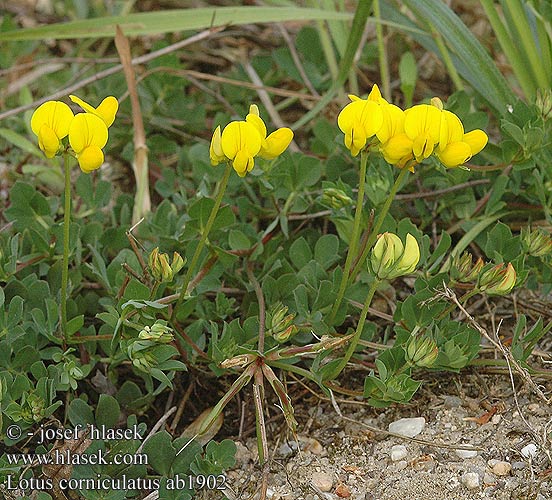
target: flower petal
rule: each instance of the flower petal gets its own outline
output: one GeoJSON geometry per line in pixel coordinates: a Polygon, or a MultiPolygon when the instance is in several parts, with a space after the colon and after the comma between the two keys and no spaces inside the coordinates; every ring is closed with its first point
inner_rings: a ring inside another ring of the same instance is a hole
{"type": "Polygon", "coordinates": [[[73,119],[73,114],[68,105],[60,101],[47,101],[38,107],[33,114],[31,120],[31,130],[37,135],[44,124],[46,124],[55,134],[60,140],[68,134],[70,124],[73,119]]]}
{"type": "Polygon", "coordinates": [[[465,134],[464,135],[462,140],[470,146],[471,150],[471,155],[473,156],[480,152],[486,145],[488,141],[488,137],[486,133],[479,129],[477,129],[472,131],[465,134]]]}
{"type": "Polygon", "coordinates": [[[462,165],[471,158],[472,154],[469,144],[465,142],[460,141],[448,144],[444,150],[439,150],[437,154],[440,161],[448,168],[456,167],[462,165]]]}
{"type": "Polygon", "coordinates": [[[84,173],[89,173],[99,168],[103,164],[104,160],[104,155],[102,150],[98,146],[92,145],[87,147],[78,154],[77,157],[78,162],[81,169],[84,173]]]}
{"type": "Polygon", "coordinates": [[[257,155],[261,147],[261,138],[256,127],[246,121],[234,121],[226,126],[222,133],[221,140],[222,149],[224,153],[229,159],[234,160],[239,151],[246,150],[251,157],[257,155]]]}
{"type": "Polygon", "coordinates": [[[102,118],[105,123],[107,127],[110,127],[114,121],[119,105],[118,100],[113,96],[109,96],[104,99],[96,109],[96,114],[102,118]]]}
{"type": "Polygon", "coordinates": [[[286,127],[283,127],[271,133],[266,139],[265,143],[261,149],[259,156],[265,159],[272,159],[277,157],[285,151],[291,142],[294,135],[292,130],[286,127]]]}
{"type": "Polygon", "coordinates": [[[72,120],[69,131],[69,141],[71,146],[77,155],[87,147],[94,145],[101,149],[104,147],[108,139],[108,130],[103,120],[94,114],[86,113],[80,113],[72,120]]]}
{"type": "Polygon", "coordinates": [[[39,147],[44,153],[47,158],[51,158],[55,156],[60,147],[60,141],[54,131],[48,125],[44,124],[40,129],[38,133],[38,139],[39,147]]]}
{"type": "Polygon", "coordinates": [[[215,130],[212,137],[210,145],[210,157],[211,165],[215,166],[226,159],[226,157],[223,152],[221,142],[221,128],[219,124],[215,130]]]}

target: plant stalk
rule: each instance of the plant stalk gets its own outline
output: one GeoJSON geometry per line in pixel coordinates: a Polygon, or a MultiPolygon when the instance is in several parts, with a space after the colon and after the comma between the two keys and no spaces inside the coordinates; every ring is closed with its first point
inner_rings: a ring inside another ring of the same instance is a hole
{"type": "Polygon", "coordinates": [[[364,196],[366,177],[368,153],[362,150],[361,155],[359,181],[359,185],[355,210],[354,223],[345,264],[337,296],[330,314],[329,323],[332,324],[343,299],[347,285],[349,273],[355,256],[360,235],[360,226],[362,218],[362,213],[364,202],[364,196]]]}
{"type": "Polygon", "coordinates": [[[63,156],[65,185],[64,194],[64,210],[63,233],[63,255],[62,266],[61,289],[61,327],[64,344],[68,341],[67,326],[67,302],[68,272],[69,250],[71,203],[70,166],[69,156],[66,152],[63,156]]]}
{"type": "Polygon", "coordinates": [[[349,277],[352,282],[359,272],[361,267],[365,263],[368,253],[375,242],[379,231],[388,212],[391,204],[402,182],[408,171],[407,167],[402,168],[375,222],[370,235],[367,241],[364,249],[361,255],[351,273],[350,277],[349,277]]]}
{"type": "Polygon", "coordinates": [[[228,162],[219,186],[217,196],[206,225],[202,233],[201,238],[197,246],[189,266],[182,285],[181,290],[170,317],[170,323],[174,322],[177,310],[186,295],[188,286],[202,251],[217,214],[224,194],[226,190],[227,184],[232,170],[232,166],[230,162],[228,162]]]}

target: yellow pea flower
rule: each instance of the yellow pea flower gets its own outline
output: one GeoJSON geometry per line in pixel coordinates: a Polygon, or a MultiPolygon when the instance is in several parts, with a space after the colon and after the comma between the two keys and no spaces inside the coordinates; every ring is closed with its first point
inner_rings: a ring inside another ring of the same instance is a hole
{"type": "Polygon", "coordinates": [[[69,128],[74,116],[68,105],[60,101],[47,101],[38,107],[33,114],[31,120],[31,129],[38,137],[39,148],[42,150],[47,158],[53,158],[61,147],[61,140],[69,134],[69,128]]]}
{"type": "Polygon", "coordinates": [[[383,114],[383,123],[376,135],[381,144],[380,149],[385,160],[389,163],[397,166],[402,169],[413,156],[412,152],[413,142],[404,132],[405,112],[398,107],[392,104],[387,103],[381,106],[383,114]]]}
{"type": "Polygon", "coordinates": [[[294,135],[292,130],[286,127],[283,127],[278,129],[267,136],[267,130],[264,121],[260,118],[260,114],[257,105],[253,104],[249,108],[249,113],[246,117],[246,122],[254,126],[257,130],[261,138],[261,148],[258,154],[259,157],[269,160],[280,156],[287,148],[291,142],[294,135]]]}
{"type": "Polygon", "coordinates": [[[345,134],[344,143],[354,158],[366,146],[367,140],[375,134],[383,124],[383,115],[380,104],[374,100],[368,100],[357,99],[345,106],[338,116],[338,125],[341,131],[345,134]]]}
{"type": "Polygon", "coordinates": [[[70,99],[77,104],[88,113],[94,114],[103,120],[107,127],[110,127],[114,121],[119,105],[117,99],[113,96],[109,96],[103,99],[99,106],[95,108],[76,96],[70,95],[70,99]]]}
{"type": "Polygon", "coordinates": [[[465,134],[463,125],[460,119],[453,113],[444,109],[442,112],[442,122],[439,145],[435,154],[448,169],[462,165],[474,155],[481,151],[487,143],[488,138],[484,131],[478,129],[465,134]]]}
{"type": "Polygon", "coordinates": [[[248,172],[252,170],[254,166],[254,158],[260,151],[262,142],[260,134],[254,125],[245,121],[234,121],[227,125],[221,134],[220,143],[213,146],[214,151],[217,151],[219,146],[225,157],[232,162],[232,166],[239,176],[243,177],[248,172]]]}
{"type": "Polygon", "coordinates": [[[69,142],[77,158],[80,167],[83,172],[88,173],[99,168],[103,164],[104,156],[102,149],[108,141],[108,130],[106,124],[100,117],[95,114],[89,113],[82,113],[75,116],[70,125],[69,130],[69,142]]]}
{"type": "Polygon", "coordinates": [[[405,118],[404,127],[406,136],[413,141],[412,151],[415,158],[418,163],[429,157],[433,153],[435,146],[439,141],[441,136],[441,126],[442,114],[440,109],[432,105],[421,104],[405,110],[405,118]]]}

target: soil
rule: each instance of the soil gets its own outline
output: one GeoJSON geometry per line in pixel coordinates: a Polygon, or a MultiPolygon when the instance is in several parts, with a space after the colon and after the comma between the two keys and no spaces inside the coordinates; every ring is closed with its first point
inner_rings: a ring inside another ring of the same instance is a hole
{"type": "MultiPolygon", "coordinates": [[[[535,395],[516,385],[514,392],[508,374],[489,375],[474,372],[460,375],[436,374],[434,380],[428,380],[411,404],[383,409],[373,409],[360,400],[338,401],[341,417],[330,402],[312,395],[294,403],[299,426],[297,440],[288,434],[283,423],[279,428],[272,425],[269,436],[278,436],[271,444],[271,453],[268,498],[274,500],[338,500],[345,497],[354,500],[421,500],[524,499],[543,500],[552,499],[551,441],[552,419],[551,408],[535,395]],[[400,418],[425,417],[424,430],[413,439],[391,436],[386,432],[389,424],[400,418]],[[476,447],[477,453],[456,451],[453,446],[476,447]]],[[[228,499],[257,499],[262,474],[257,464],[256,439],[249,438],[239,442],[236,467],[227,473],[228,499]]]]}

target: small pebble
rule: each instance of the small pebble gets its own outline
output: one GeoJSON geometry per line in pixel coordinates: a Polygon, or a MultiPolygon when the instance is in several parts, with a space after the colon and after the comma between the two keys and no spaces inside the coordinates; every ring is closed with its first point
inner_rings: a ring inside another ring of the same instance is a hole
{"type": "Polygon", "coordinates": [[[402,445],[394,445],[391,449],[390,455],[391,461],[396,462],[402,460],[407,457],[408,453],[406,446],[402,445]]]}
{"type": "Polygon", "coordinates": [[[519,461],[517,461],[512,463],[512,469],[515,470],[521,470],[525,468],[527,464],[525,462],[519,461]]]}
{"type": "Polygon", "coordinates": [[[521,455],[525,458],[533,458],[536,454],[537,450],[537,446],[533,443],[529,443],[529,444],[522,448],[521,451],[521,455]]]}
{"type": "Polygon", "coordinates": [[[455,453],[459,458],[464,459],[468,459],[476,457],[478,453],[476,450],[457,449],[456,448],[455,453]]]}
{"type": "Polygon", "coordinates": [[[335,491],[335,493],[338,497],[343,498],[348,498],[352,495],[349,489],[346,485],[342,484],[341,484],[339,485],[338,485],[335,491]]]}
{"type": "Polygon", "coordinates": [[[486,485],[491,485],[496,484],[496,480],[497,481],[495,476],[489,473],[485,473],[483,479],[483,483],[486,485]]]}
{"type": "Polygon", "coordinates": [[[415,418],[402,418],[396,421],[389,424],[388,428],[389,432],[395,433],[407,437],[414,437],[421,433],[424,430],[426,422],[424,417],[417,417],[415,418]]]}
{"type": "Polygon", "coordinates": [[[461,480],[462,483],[466,488],[471,489],[478,489],[480,486],[480,479],[478,474],[474,472],[467,472],[462,475],[461,480]]]}
{"type": "Polygon", "coordinates": [[[503,461],[497,461],[492,467],[492,471],[495,475],[500,476],[504,476],[509,475],[512,469],[512,465],[510,463],[503,461]]]}
{"type": "Polygon", "coordinates": [[[444,406],[449,409],[457,408],[461,406],[462,405],[462,401],[459,397],[455,396],[447,395],[444,399],[444,406]]]}
{"type": "Polygon", "coordinates": [[[324,472],[313,472],[311,479],[312,484],[319,489],[324,492],[328,492],[332,489],[333,485],[333,479],[332,475],[324,472]]]}

